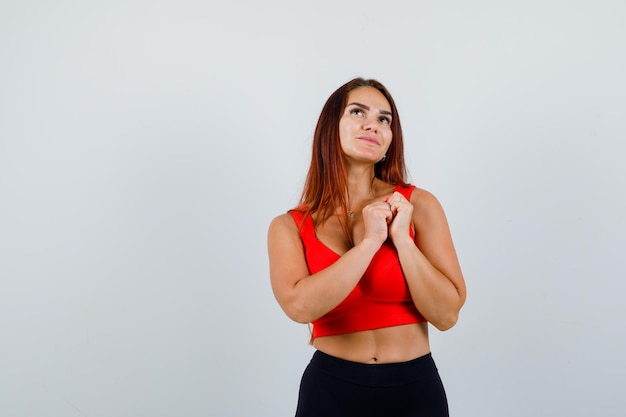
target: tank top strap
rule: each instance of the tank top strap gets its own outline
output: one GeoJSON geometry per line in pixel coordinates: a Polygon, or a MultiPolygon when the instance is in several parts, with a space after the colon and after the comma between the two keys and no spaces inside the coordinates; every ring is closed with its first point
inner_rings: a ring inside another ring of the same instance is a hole
{"type": "Polygon", "coordinates": [[[394,191],[396,191],[400,193],[408,200],[410,200],[410,198],[412,191],[417,187],[414,185],[409,185],[406,187],[400,186],[402,185],[396,185],[394,191]]]}
{"type": "MultiPolygon", "coordinates": [[[[410,197],[412,192],[416,187],[415,185],[409,185],[406,187],[404,187],[400,185],[396,185],[394,191],[396,191],[402,194],[406,199],[410,201],[410,197]]],[[[411,225],[409,231],[410,237],[415,240],[415,232],[414,227],[415,226],[411,225]]]]}
{"type": "Polygon", "coordinates": [[[315,238],[315,231],[313,221],[311,216],[306,214],[303,208],[297,208],[295,209],[289,210],[289,213],[295,221],[297,226],[300,231],[301,238],[315,238]]]}

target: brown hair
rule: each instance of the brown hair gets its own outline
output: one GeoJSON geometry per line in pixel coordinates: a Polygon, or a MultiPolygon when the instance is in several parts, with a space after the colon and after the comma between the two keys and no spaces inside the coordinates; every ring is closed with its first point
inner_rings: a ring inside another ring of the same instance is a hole
{"type": "Polygon", "coordinates": [[[348,224],[347,181],[347,173],[340,144],[339,133],[339,123],[347,103],[348,94],[353,90],[360,87],[373,87],[383,94],[391,106],[392,118],[391,128],[392,134],[392,140],[385,159],[375,164],[375,177],[392,184],[406,186],[406,179],[407,175],[404,159],[403,137],[400,120],[394,100],[386,88],[378,80],[371,79],[355,78],[340,87],[330,95],[323,108],[318,120],[313,139],[311,164],[308,171],[300,202],[308,216],[316,213],[318,222],[323,222],[335,213],[336,209],[340,207],[344,213],[344,224],[348,224]]]}

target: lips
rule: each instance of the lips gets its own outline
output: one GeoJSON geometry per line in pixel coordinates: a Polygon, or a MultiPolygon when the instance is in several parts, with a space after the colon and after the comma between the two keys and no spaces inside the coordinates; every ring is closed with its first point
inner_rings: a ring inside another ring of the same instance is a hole
{"type": "Polygon", "coordinates": [[[372,143],[373,144],[379,145],[380,144],[377,138],[372,136],[364,135],[357,137],[360,141],[361,140],[372,143]]]}

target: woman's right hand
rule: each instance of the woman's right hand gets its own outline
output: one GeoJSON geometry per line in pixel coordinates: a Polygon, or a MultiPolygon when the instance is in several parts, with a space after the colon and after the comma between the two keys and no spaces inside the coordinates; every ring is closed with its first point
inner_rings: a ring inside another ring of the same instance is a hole
{"type": "Polygon", "coordinates": [[[363,239],[371,239],[382,245],[388,237],[388,227],[393,219],[393,215],[389,204],[385,201],[378,201],[368,205],[363,208],[362,213],[364,224],[364,235],[363,239]]]}

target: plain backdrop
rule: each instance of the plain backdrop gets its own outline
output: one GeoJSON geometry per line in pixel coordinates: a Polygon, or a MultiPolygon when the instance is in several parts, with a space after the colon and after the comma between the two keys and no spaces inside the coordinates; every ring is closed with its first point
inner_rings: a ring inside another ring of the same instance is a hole
{"type": "Polygon", "coordinates": [[[85,1],[3,0],[0,4],[0,417],[289,416],[294,412],[300,377],[312,354],[307,326],[291,322],[276,304],[269,283],[265,233],[271,219],[297,204],[309,161],[312,132],[324,101],[338,86],[358,75],[382,81],[395,97],[403,123],[411,182],[434,193],[445,208],[468,287],[468,299],[457,326],[443,334],[431,328],[432,349],[449,396],[452,417],[623,416],[626,404],[623,392],[626,373],[625,308],[626,188],[626,5],[622,0],[432,1],[193,1],[135,0],[85,1]]]}

